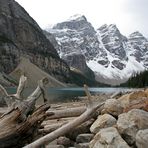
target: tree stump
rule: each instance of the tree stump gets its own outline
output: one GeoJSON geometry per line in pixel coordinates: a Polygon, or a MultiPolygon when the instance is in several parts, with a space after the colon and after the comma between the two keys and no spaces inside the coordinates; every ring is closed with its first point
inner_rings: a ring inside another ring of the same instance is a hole
{"type": "MultiPolygon", "coordinates": [[[[3,148],[11,148],[15,147],[15,148],[24,146],[28,143],[32,142],[35,137],[38,133],[38,130],[41,124],[46,117],[50,114],[45,112],[51,107],[47,104],[45,104],[35,109],[35,103],[36,101],[42,94],[45,99],[45,86],[48,82],[49,81],[45,78],[39,81],[38,85],[34,92],[24,100],[22,98],[22,93],[25,87],[25,84],[27,79],[23,74],[20,78],[19,85],[16,94],[14,94],[8,95],[8,94],[4,87],[0,85],[0,92],[7,104],[8,108],[7,112],[2,115],[0,119],[0,147],[3,148]]],[[[46,99],[43,100],[46,101],[46,99]]]]}

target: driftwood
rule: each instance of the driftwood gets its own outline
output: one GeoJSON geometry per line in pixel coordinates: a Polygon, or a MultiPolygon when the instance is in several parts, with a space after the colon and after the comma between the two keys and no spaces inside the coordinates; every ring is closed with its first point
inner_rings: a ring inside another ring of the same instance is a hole
{"type": "Polygon", "coordinates": [[[57,138],[63,135],[65,135],[79,126],[81,130],[82,128],[86,129],[84,122],[88,121],[89,123],[90,118],[94,115],[95,111],[105,103],[101,101],[98,105],[95,101],[95,103],[92,102],[90,93],[86,85],[84,86],[86,94],[88,97],[88,102],[86,106],[87,107],[81,107],[76,109],[72,109],[66,110],[60,113],[60,111],[55,111],[55,114],[50,110],[46,112],[49,108],[51,106],[47,105],[43,105],[36,109],[35,108],[35,103],[38,98],[42,95],[45,103],[46,99],[45,86],[48,82],[48,79],[45,78],[39,81],[37,87],[33,93],[25,99],[23,98],[22,93],[25,87],[25,86],[27,79],[23,74],[20,79],[16,94],[13,94],[9,95],[3,86],[0,85],[0,91],[5,100],[8,107],[8,111],[1,116],[0,121],[0,147],[5,148],[9,147],[14,148],[21,147],[25,145],[25,148],[36,148],[51,142],[57,138]],[[56,126],[52,127],[52,132],[51,131],[51,127],[49,125],[47,130],[43,129],[40,129],[41,125],[42,122],[45,121],[45,118],[48,118],[48,120],[61,118],[72,117],[77,117],[64,125],[56,126]],[[50,132],[52,133],[50,133],[40,138],[38,137],[41,134],[39,133],[47,133],[50,132]],[[35,137],[39,138],[35,142],[35,137]],[[31,143],[31,144],[27,145],[29,143],[31,143]],[[81,124],[84,125],[80,126],[81,124]],[[50,116],[52,117],[47,117],[50,116]]]}
{"type": "Polygon", "coordinates": [[[45,78],[39,81],[38,85],[34,92],[26,99],[22,99],[22,93],[25,87],[25,84],[27,79],[23,74],[20,78],[19,85],[17,89],[16,94],[13,94],[9,95],[3,86],[0,85],[0,91],[5,100],[8,107],[8,111],[1,116],[0,121],[0,147],[4,148],[9,147],[21,147],[25,145],[26,143],[30,143],[33,139],[39,127],[42,122],[46,117],[47,116],[52,114],[50,113],[46,113],[50,106],[48,105],[44,105],[36,109],[35,108],[35,104],[36,100],[41,96],[39,95],[43,95],[45,101],[45,94],[44,90],[45,86],[48,82],[49,81],[45,78]]]}
{"type": "Polygon", "coordinates": [[[66,124],[54,131],[42,137],[30,144],[24,147],[25,148],[34,148],[39,147],[45,144],[47,144],[51,142],[57,138],[66,134],[67,133],[72,131],[72,130],[86,121],[91,118],[91,117],[96,110],[104,104],[104,102],[102,103],[97,104],[92,102],[90,92],[89,92],[87,87],[88,86],[84,85],[85,91],[88,97],[88,102],[86,111],[83,113],[78,117],[66,124]]]}
{"type": "Polygon", "coordinates": [[[53,113],[53,115],[49,117],[46,118],[46,120],[56,119],[63,118],[72,117],[76,117],[82,114],[86,109],[86,107],[84,106],[81,107],[69,108],[62,110],[50,110],[47,112],[52,113],[53,113]]]}
{"type": "Polygon", "coordinates": [[[68,121],[64,121],[64,122],[57,123],[55,124],[49,125],[41,129],[39,129],[39,134],[40,134],[44,135],[52,132],[59,128],[65,124],[69,122],[68,121]]]}
{"type": "Polygon", "coordinates": [[[70,132],[66,134],[66,138],[67,137],[74,141],[76,140],[76,138],[79,134],[88,133],[90,132],[90,126],[93,124],[94,120],[95,119],[89,119],[89,120],[83,123],[77,127],[75,128],[70,132]]]}

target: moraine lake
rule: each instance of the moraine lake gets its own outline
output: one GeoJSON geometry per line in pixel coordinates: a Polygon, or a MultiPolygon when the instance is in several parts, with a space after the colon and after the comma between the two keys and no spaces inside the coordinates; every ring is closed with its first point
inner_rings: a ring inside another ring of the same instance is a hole
{"type": "MultiPolygon", "coordinates": [[[[49,101],[55,102],[59,101],[60,102],[64,102],[70,100],[68,101],[73,100],[77,100],[79,96],[85,96],[84,88],[82,87],[72,87],[74,88],[68,87],[70,88],[48,88],[47,91],[49,101]]],[[[94,95],[97,94],[102,94],[104,93],[109,94],[122,91],[123,92],[131,91],[136,90],[138,89],[129,88],[111,87],[92,87],[92,88],[90,87],[89,89],[90,93],[94,95]]],[[[26,88],[24,92],[24,96],[29,96],[27,95],[31,94],[34,89],[28,89],[26,88]]],[[[7,88],[8,93],[11,94],[16,92],[16,88],[7,88]]]]}

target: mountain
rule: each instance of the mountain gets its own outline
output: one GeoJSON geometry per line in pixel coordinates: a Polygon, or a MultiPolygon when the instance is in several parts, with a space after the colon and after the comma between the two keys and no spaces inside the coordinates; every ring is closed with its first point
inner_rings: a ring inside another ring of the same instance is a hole
{"type": "Polygon", "coordinates": [[[35,21],[29,15],[18,3],[13,0],[0,0],[0,56],[0,73],[4,73],[8,74],[10,73],[19,65],[20,61],[20,57],[23,56],[27,57],[30,61],[44,71],[55,77],[57,79],[64,82],[69,82],[70,76],[70,70],[67,64],[61,59],[60,58],[57,52],[53,46],[48,39],[47,39],[42,30],[35,21]]]}
{"type": "MultiPolygon", "coordinates": [[[[52,28],[47,28],[46,31],[53,35],[56,39],[57,43],[60,48],[56,48],[61,58],[70,63],[67,57],[74,55],[83,55],[86,61],[87,66],[95,73],[95,78],[97,81],[113,85],[116,85],[126,81],[132,74],[141,71],[145,70],[148,66],[148,41],[141,33],[137,32],[132,33],[128,38],[122,35],[116,25],[113,24],[107,25],[106,24],[96,29],[92,26],[90,22],[89,23],[84,15],[76,15],[63,22],[57,24],[52,28]]],[[[80,65],[80,61],[75,58],[75,67],[83,72],[80,65]]]]}
{"type": "Polygon", "coordinates": [[[32,87],[32,88],[37,86],[38,80],[40,80],[44,77],[47,77],[49,82],[47,85],[47,87],[66,87],[66,85],[57,80],[53,77],[47,73],[43,71],[35,65],[34,64],[30,62],[28,58],[21,57],[21,60],[19,64],[10,74],[10,76],[12,76],[17,81],[19,81],[20,75],[22,73],[24,73],[27,78],[27,87],[32,87]]]}
{"type": "Polygon", "coordinates": [[[73,74],[73,72],[80,73],[86,77],[88,78],[86,79],[91,79],[88,81],[93,81],[92,83],[92,85],[95,80],[96,82],[95,77],[95,76],[92,70],[87,66],[85,56],[79,52],[77,51],[78,52],[73,51],[75,52],[68,52],[72,50],[69,50],[69,48],[73,49],[74,48],[69,46],[71,45],[66,45],[67,48],[64,48],[65,52],[63,52],[63,45],[58,41],[57,41],[53,35],[54,34],[49,33],[46,31],[44,31],[44,33],[49,40],[54,46],[57,50],[57,51],[62,59],[68,64],[72,72],[73,74]]]}

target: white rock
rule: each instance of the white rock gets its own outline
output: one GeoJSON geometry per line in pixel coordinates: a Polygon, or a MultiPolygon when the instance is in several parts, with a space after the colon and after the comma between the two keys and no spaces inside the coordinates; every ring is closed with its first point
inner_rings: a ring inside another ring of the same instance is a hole
{"type": "Polygon", "coordinates": [[[108,113],[114,116],[117,116],[123,112],[123,108],[120,103],[121,102],[115,99],[109,99],[105,102],[103,111],[101,112],[102,114],[107,113],[108,113]]]}
{"type": "Polygon", "coordinates": [[[108,127],[110,128],[105,128],[100,130],[100,132],[98,132],[94,138],[90,143],[90,148],[131,148],[128,145],[122,138],[118,132],[117,129],[113,127],[108,127]]]}
{"type": "Polygon", "coordinates": [[[116,124],[116,119],[112,116],[108,114],[106,114],[98,116],[98,119],[94,122],[90,128],[90,130],[92,133],[96,133],[99,132],[100,129],[110,127],[116,124]]]}
{"type": "Polygon", "coordinates": [[[117,127],[120,134],[124,136],[124,138],[128,144],[132,145],[135,141],[136,134],[138,131],[139,130],[148,128],[148,112],[138,109],[133,109],[127,113],[124,113],[120,115],[119,116],[117,123],[117,127]]]}

